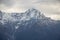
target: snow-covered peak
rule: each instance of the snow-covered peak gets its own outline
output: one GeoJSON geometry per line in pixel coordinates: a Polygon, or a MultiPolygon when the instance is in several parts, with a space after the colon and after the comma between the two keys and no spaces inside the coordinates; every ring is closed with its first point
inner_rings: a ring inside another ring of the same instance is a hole
{"type": "Polygon", "coordinates": [[[33,8],[32,8],[30,9],[29,9],[25,12],[27,16],[37,19],[40,19],[45,17],[40,11],[33,8]]]}
{"type": "Polygon", "coordinates": [[[40,12],[40,11],[33,8],[29,9],[25,12],[23,13],[4,13],[1,23],[2,21],[2,23],[10,21],[12,22],[16,22],[19,21],[20,23],[20,24],[27,21],[33,20],[37,20],[38,22],[38,19],[41,23],[48,24],[56,21],[52,21],[52,19],[48,18],[43,15],[44,14],[40,12]]]}

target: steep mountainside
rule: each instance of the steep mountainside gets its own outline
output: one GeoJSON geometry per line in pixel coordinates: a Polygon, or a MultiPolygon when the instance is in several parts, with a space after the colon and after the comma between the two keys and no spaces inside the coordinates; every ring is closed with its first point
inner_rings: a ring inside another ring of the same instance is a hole
{"type": "Polygon", "coordinates": [[[60,21],[51,19],[52,18],[45,17],[45,15],[42,15],[44,14],[40,12],[40,11],[33,8],[32,9],[28,9],[26,12],[22,13],[4,13],[0,11],[0,36],[1,34],[0,39],[1,40],[60,40],[60,21]],[[2,36],[3,37],[1,37],[1,36],[2,36]]]}

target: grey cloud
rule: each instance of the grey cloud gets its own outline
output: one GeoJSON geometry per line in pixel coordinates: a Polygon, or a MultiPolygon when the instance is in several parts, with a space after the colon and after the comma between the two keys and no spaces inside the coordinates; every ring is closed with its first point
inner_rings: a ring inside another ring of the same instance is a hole
{"type": "Polygon", "coordinates": [[[60,1],[60,0],[37,0],[36,3],[43,3],[41,2],[46,3],[59,3],[60,1]]]}
{"type": "Polygon", "coordinates": [[[60,1],[60,0],[57,0],[59,1],[60,1]]]}
{"type": "Polygon", "coordinates": [[[9,6],[13,5],[13,0],[0,0],[0,4],[5,4],[3,5],[9,6]]]}
{"type": "Polygon", "coordinates": [[[60,15],[60,12],[56,12],[53,14],[60,15]]]}
{"type": "Polygon", "coordinates": [[[0,0],[0,4],[3,4],[9,6],[13,6],[11,5],[15,4],[15,1],[20,4],[25,4],[23,5],[30,4],[33,2],[31,1],[35,1],[32,3],[42,3],[40,2],[47,3],[55,3],[60,2],[60,0],[0,0]]]}

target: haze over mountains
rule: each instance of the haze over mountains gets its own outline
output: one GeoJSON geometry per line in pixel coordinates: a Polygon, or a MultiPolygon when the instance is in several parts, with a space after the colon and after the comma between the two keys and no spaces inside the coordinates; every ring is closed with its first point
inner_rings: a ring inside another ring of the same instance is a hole
{"type": "Polygon", "coordinates": [[[0,35],[0,40],[60,40],[60,21],[51,19],[52,18],[44,17],[46,16],[39,11],[39,10],[32,8],[30,10],[29,8],[26,12],[22,13],[5,13],[0,11],[0,33],[1,37],[0,35]]]}

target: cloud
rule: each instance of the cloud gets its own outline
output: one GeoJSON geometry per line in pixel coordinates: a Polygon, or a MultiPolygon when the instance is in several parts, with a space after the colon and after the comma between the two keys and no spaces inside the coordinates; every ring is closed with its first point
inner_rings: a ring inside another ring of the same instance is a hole
{"type": "Polygon", "coordinates": [[[36,3],[42,3],[40,2],[47,3],[59,3],[60,1],[60,0],[37,0],[36,3]]]}
{"type": "MultiPolygon", "coordinates": [[[[2,10],[6,12],[19,12],[24,11],[30,8],[32,8],[32,7],[42,11],[46,16],[48,16],[53,17],[50,15],[58,15],[58,16],[60,20],[60,0],[0,0],[0,10],[2,10]]],[[[57,18],[57,17],[56,16],[56,18],[57,18]]]]}
{"type": "Polygon", "coordinates": [[[16,4],[25,5],[23,6],[27,5],[25,6],[29,5],[27,6],[31,5],[35,3],[57,3],[55,2],[59,3],[60,1],[60,0],[0,0],[0,4],[3,4],[7,6],[12,6],[16,4]]]}
{"type": "Polygon", "coordinates": [[[7,6],[12,6],[14,4],[13,0],[0,0],[0,4],[3,4],[7,6]]]}

